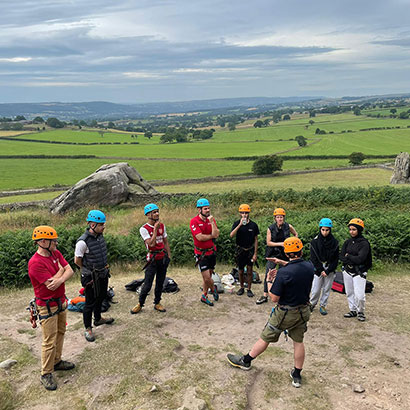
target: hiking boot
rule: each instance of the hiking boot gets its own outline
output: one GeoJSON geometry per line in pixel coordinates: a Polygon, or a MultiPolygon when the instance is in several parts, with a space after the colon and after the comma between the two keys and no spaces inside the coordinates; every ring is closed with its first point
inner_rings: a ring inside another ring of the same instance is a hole
{"type": "Polygon", "coordinates": [[[218,301],[219,299],[219,295],[215,286],[214,291],[213,293],[212,291],[214,301],[218,301]]]}
{"type": "Polygon", "coordinates": [[[240,296],[244,294],[244,288],[240,288],[236,293],[239,297],[240,296]]]}
{"type": "Polygon", "coordinates": [[[214,306],[214,304],[206,297],[208,296],[202,295],[201,298],[201,302],[209,306],[214,306]]]}
{"type": "Polygon", "coordinates": [[[247,370],[246,371],[251,369],[251,363],[245,363],[243,359],[244,359],[244,356],[235,355],[231,354],[228,354],[227,357],[228,361],[232,366],[237,367],[243,370],[247,370]]]}
{"type": "Polygon", "coordinates": [[[136,314],[140,312],[142,310],[142,306],[139,302],[135,307],[131,309],[130,313],[132,314],[136,314]]]}
{"type": "Polygon", "coordinates": [[[111,324],[115,321],[114,320],[113,318],[102,318],[101,316],[100,320],[94,320],[94,326],[98,326],[106,324],[111,324]]]}
{"type": "Polygon", "coordinates": [[[298,377],[294,375],[294,370],[296,369],[292,369],[290,373],[290,377],[292,378],[292,385],[297,388],[301,387],[302,380],[301,376],[298,377]]]}
{"type": "Polygon", "coordinates": [[[92,328],[87,328],[84,333],[85,339],[89,342],[94,342],[95,340],[95,338],[92,331],[92,328]]]}
{"type": "Polygon", "coordinates": [[[47,390],[56,390],[57,388],[57,384],[52,373],[47,373],[49,374],[42,375],[40,379],[41,382],[47,390]]]}
{"type": "Polygon", "coordinates": [[[254,297],[254,292],[253,294],[252,290],[248,289],[247,292],[247,296],[250,297],[254,297]]]}
{"type": "Polygon", "coordinates": [[[363,321],[362,322],[366,320],[365,314],[363,312],[359,312],[358,315],[358,317],[357,317],[359,321],[363,321]]]}
{"type": "Polygon", "coordinates": [[[320,306],[319,311],[321,315],[327,315],[328,313],[325,307],[324,306],[320,306]]]}
{"type": "Polygon", "coordinates": [[[159,303],[154,305],[154,309],[160,312],[166,312],[166,309],[159,303]]]}
{"type": "Polygon", "coordinates": [[[59,360],[61,361],[54,365],[54,370],[56,371],[60,370],[64,371],[73,369],[74,367],[75,369],[75,364],[71,362],[63,360],[59,360]]]}
{"type": "Polygon", "coordinates": [[[268,299],[267,296],[261,296],[256,302],[256,304],[260,305],[259,304],[267,303],[268,299]]]}
{"type": "Polygon", "coordinates": [[[344,315],[345,318],[352,318],[357,316],[357,312],[355,311],[351,311],[345,314],[344,315]]]}

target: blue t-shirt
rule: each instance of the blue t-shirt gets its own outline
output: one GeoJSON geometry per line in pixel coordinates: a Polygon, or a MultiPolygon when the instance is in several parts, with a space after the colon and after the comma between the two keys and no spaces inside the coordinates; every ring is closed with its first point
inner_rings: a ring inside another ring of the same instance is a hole
{"type": "Polygon", "coordinates": [[[297,259],[289,262],[286,266],[282,267],[278,270],[276,278],[270,290],[271,293],[280,297],[278,304],[282,305],[295,306],[306,304],[309,302],[311,288],[314,275],[314,268],[312,264],[302,259],[297,259]]]}

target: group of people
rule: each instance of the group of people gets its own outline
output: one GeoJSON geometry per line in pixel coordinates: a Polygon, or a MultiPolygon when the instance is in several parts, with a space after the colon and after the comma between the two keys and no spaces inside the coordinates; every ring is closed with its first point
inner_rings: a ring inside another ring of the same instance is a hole
{"type": "MultiPolygon", "coordinates": [[[[326,306],[339,257],[343,264],[343,273],[349,308],[345,317],[364,320],[366,272],[371,266],[370,244],[362,235],[364,224],[361,219],[355,218],[348,223],[350,236],[343,245],[340,255],[338,242],[331,233],[333,222],[328,218],[323,218],[319,224],[319,234],[311,241],[311,263],[302,259],[303,245],[294,227],[285,221],[286,213],[283,208],[275,208],[274,221],[267,229],[266,240],[264,293],[255,303],[260,304],[267,302],[269,297],[276,305],[259,339],[248,354],[241,356],[228,354],[228,360],[234,366],[248,371],[251,367],[251,361],[264,351],[271,342],[276,342],[283,331],[294,341],[294,358],[295,366],[291,373],[293,386],[299,387],[301,383],[301,372],[304,360],[303,338],[311,312],[319,301],[321,315],[327,314],[326,306]]],[[[66,325],[67,299],[65,293],[65,283],[73,274],[73,270],[57,248],[58,235],[55,229],[49,226],[38,226],[33,231],[32,238],[37,248],[28,265],[28,273],[33,286],[42,331],[41,382],[47,390],[56,390],[57,384],[52,372],[73,369],[75,364],[61,359],[66,325]]],[[[100,210],[90,210],[86,219],[88,225],[84,233],[77,240],[74,252],[74,262],[80,269],[85,298],[85,305],[83,311],[84,337],[89,342],[95,342],[92,323],[96,326],[113,324],[114,319],[101,317],[101,307],[107,291],[110,274],[104,235],[106,216],[100,210]]],[[[163,285],[171,258],[171,253],[165,225],[160,221],[160,210],[156,204],[150,203],[143,208],[147,221],[139,230],[147,250],[146,261],[143,268],[145,275],[138,302],[131,310],[130,314],[138,314],[142,310],[155,278],[154,310],[163,313],[167,311],[161,303],[163,285]]],[[[195,265],[202,275],[202,291],[200,302],[212,307],[220,298],[212,277],[216,263],[216,240],[220,233],[215,219],[212,215],[209,200],[201,197],[197,202],[197,215],[189,222],[194,244],[195,265]],[[209,293],[213,298],[213,302],[208,298],[209,293]]],[[[252,297],[253,264],[257,264],[259,227],[250,217],[251,207],[247,204],[241,204],[239,208],[240,218],[233,223],[230,235],[236,242],[236,261],[239,273],[240,288],[237,292],[238,297],[245,293],[245,272],[246,268],[247,296],[252,297]]]]}

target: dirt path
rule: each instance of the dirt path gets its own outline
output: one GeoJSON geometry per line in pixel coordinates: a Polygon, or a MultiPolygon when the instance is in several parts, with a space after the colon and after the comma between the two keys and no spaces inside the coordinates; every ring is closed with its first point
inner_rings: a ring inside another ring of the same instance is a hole
{"type": "MultiPolygon", "coordinates": [[[[76,362],[77,370],[58,375],[59,389],[55,392],[47,392],[39,386],[40,329],[31,330],[24,308],[31,295],[31,289],[0,293],[0,361],[17,356],[19,364],[7,372],[0,371],[0,386],[7,385],[16,397],[13,408],[52,409],[110,409],[114,406],[121,409],[178,409],[189,386],[195,386],[197,396],[205,401],[209,409],[410,409],[410,388],[408,384],[410,361],[410,276],[375,277],[375,292],[367,296],[367,322],[342,318],[348,306],[345,295],[331,293],[328,316],[323,317],[316,310],[312,316],[305,339],[307,355],[303,373],[303,386],[299,389],[292,388],[289,373],[293,360],[292,343],[281,338],[277,344],[271,345],[265,353],[253,362],[253,368],[248,372],[233,368],[226,361],[227,352],[246,353],[257,339],[269,315],[271,305],[256,306],[254,298],[225,293],[212,309],[200,303],[199,276],[193,269],[174,268],[168,273],[180,284],[181,292],[164,296],[163,301],[168,310],[164,315],[152,310],[152,295],[148,297],[147,303],[140,315],[130,316],[129,309],[137,302],[137,295],[124,289],[124,284],[135,278],[135,273],[121,274],[117,266],[111,281],[115,286],[117,304],[113,305],[109,313],[117,319],[113,326],[96,328],[97,342],[88,344],[83,338],[81,314],[70,312],[63,356],[76,362]],[[364,393],[354,393],[353,388],[358,385],[365,389],[364,393]],[[154,384],[157,388],[156,393],[149,392],[154,384]]],[[[68,285],[68,296],[75,296],[78,283],[72,280],[68,285]]],[[[255,294],[259,295],[262,289],[260,285],[254,285],[255,294]]],[[[220,273],[227,273],[229,267],[220,268],[220,273]]],[[[2,401],[0,409],[7,409],[2,401]]]]}

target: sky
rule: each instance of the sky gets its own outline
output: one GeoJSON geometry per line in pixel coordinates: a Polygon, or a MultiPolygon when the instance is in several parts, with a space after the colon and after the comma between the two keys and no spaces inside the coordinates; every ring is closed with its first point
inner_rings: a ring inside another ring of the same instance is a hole
{"type": "Polygon", "coordinates": [[[410,0],[256,0],[250,1],[232,0],[19,0],[18,4],[9,1],[2,4],[0,24],[0,103],[60,101],[64,102],[105,101],[120,103],[134,103],[199,100],[216,98],[314,96],[336,97],[404,93],[410,92],[410,0]]]}

